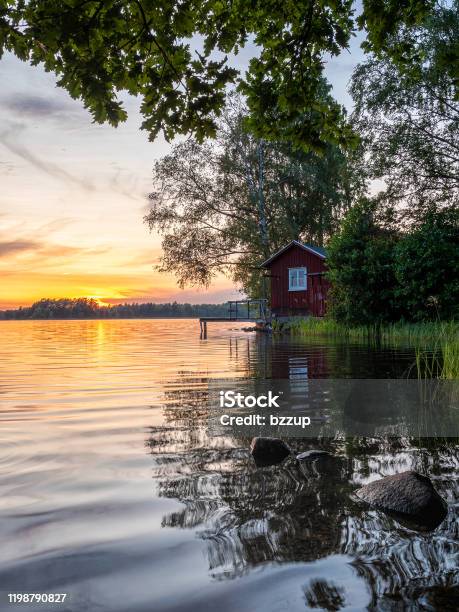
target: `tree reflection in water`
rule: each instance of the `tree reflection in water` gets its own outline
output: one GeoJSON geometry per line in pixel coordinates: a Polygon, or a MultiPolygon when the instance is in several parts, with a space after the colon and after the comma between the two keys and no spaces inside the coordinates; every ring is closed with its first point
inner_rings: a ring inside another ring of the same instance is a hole
{"type": "MultiPolygon", "coordinates": [[[[459,524],[457,512],[459,501],[459,448],[455,440],[448,444],[430,441],[430,447],[408,439],[289,440],[296,452],[319,447],[330,451],[338,457],[319,460],[308,466],[301,465],[289,458],[281,465],[262,468],[256,467],[248,451],[250,440],[242,438],[209,437],[206,430],[207,377],[183,371],[164,394],[165,427],[151,429],[148,444],[155,461],[155,472],[161,496],[179,499],[184,508],[163,517],[163,526],[194,530],[206,544],[210,575],[218,580],[238,577],[258,566],[269,563],[310,562],[337,554],[346,555],[353,570],[366,584],[371,597],[370,610],[403,610],[410,609],[459,610],[459,524]],[[407,469],[413,469],[431,476],[439,493],[448,501],[449,511],[445,520],[432,532],[417,531],[382,513],[362,507],[353,501],[352,492],[362,483],[407,469]]],[[[330,574],[303,585],[306,607],[331,610],[340,610],[346,603],[345,584],[341,584],[330,574]]],[[[258,360],[247,355],[247,376],[260,375],[249,368],[252,362],[263,369],[262,376],[279,377],[279,367],[289,370],[290,354],[283,362],[270,346],[270,360],[266,361],[266,350],[258,360]]],[[[316,347],[317,363],[311,363],[311,352],[308,356],[306,373],[328,371],[327,356],[316,347]]],[[[293,364],[298,375],[298,354],[293,364]]]]}

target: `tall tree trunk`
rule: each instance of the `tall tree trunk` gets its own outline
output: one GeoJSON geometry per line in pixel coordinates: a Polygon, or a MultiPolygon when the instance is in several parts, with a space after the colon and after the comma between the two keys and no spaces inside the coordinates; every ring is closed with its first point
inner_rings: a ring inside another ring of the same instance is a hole
{"type": "MultiPolygon", "coordinates": [[[[253,202],[256,203],[258,212],[258,228],[263,257],[265,259],[269,258],[270,252],[266,213],[264,193],[264,142],[261,138],[257,143],[258,179],[257,185],[250,163],[249,155],[246,152],[241,142],[241,153],[246,172],[246,179],[250,196],[253,202]]],[[[267,292],[266,277],[261,272],[261,298],[267,298],[267,292]]]]}
{"type": "Polygon", "coordinates": [[[269,245],[267,224],[264,193],[264,142],[262,138],[258,142],[258,202],[259,224],[261,242],[263,250],[263,253],[266,258],[270,256],[269,249],[269,245]]]}
{"type": "Polygon", "coordinates": [[[269,257],[269,245],[264,195],[264,140],[259,140],[257,144],[258,178],[257,184],[250,163],[249,158],[241,142],[241,152],[246,172],[246,179],[250,196],[253,202],[257,205],[258,215],[258,221],[259,235],[264,258],[269,257]]]}
{"type": "Polygon", "coordinates": [[[324,241],[324,222],[323,217],[322,210],[321,210],[319,218],[319,224],[317,238],[318,246],[323,247],[324,241]]]}
{"type": "MultiPolygon", "coordinates": [[[[264,192],[264,142],[262,138],[258,142],[258,200],[259,224],[261,241],[264,257],[267,259],[270,255],[267,223],[266,214],[264,192]]],[[[262,298],[266,299],[267,297],[266,277],[262,272],[261,284],[262,298]]]]}

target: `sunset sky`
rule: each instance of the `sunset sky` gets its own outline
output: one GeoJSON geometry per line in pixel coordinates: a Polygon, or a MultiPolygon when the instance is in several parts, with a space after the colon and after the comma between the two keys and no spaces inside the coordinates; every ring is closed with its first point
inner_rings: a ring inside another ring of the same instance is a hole
{"type": "MultiPolygon", "coordinates": [[[[158,273],[154,268],[161,254],[160,236],[150,234],[143,221],[147,205],[146,194],[152,190],[151,173],[153,162],[169,151],[171,146],[161,138],[150,144],[146,133],[139,130],[141,119],[138,100],[125,96],[129,117],[128,122],[117,128],[92,124],[90,116],[79,101],[75,101],[63,90],[56,87],[53,74],[28,66],[7,53],[0,62],[0,277],[0,309],[29,304],[42,297],[95,297],[106,303],[133,301],[156,301],[222,302],[240,295],[226,278],[218,278],[208,290],[186,289],[180,291],[173,276],[158,273]]],[[[327,75],[334,87],[334,93],[340,102],[350,107],[346,86],[353,68],[363,56],[355,39],[350,51],[328,63],[327,75]]],[[[250,52],[248,48],[238,61],[245,62],[250,52]]]]}

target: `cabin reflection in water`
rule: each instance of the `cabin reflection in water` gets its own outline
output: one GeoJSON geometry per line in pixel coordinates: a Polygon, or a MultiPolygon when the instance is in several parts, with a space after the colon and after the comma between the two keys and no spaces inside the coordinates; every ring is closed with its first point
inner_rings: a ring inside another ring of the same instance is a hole
{"type": "Polygon", "coordinates": [[[283,338],[276,338],[264,333],[256,333],[241,337],[229,337],[228,342],[228,356],[237,376],[244,376],[249,378],[288,379],[295,375],[296,368],[307,368],[307,372],[303,370],[308,379],[329,378],[352,378],[359,379],[398,378],[417,377],[416,368],[412,368],[416,358],[415,350],[411,348],[398,349],[393,347],[377,347],[366,345],[354,345],[344,342],[327,342],[319,338],[311,338],[306,341],[287,337],[283,338]]]}
{"type": "Polygon", "coordinates": [[[298,380],[324,378],[329,378],[332,372],[328,364],[328,356],[330,352],[330,346],[295,344],[284,340],[276,341],[267,334],[257,333],[255,337],[243,338],[230,338],[229,343],[229,349],[230,359],[238,363],[238,371],[242,370],[245,375],[250,378],[285,379],[298,380]]]}
{"type": "MultiPolygon", "coordinates": [[[[182,505],[162,518],[164,527],[194,530],[205,548],[211,577],[222,580],[249,574],[252,569],[273,564],[313,564],[323,560],[323,575],[317,576],[305,571],[303,580],[299,584],[307,607],[338,610],[349,604],[348,581],[342,578],[344,572],[329,569],[338,566],[353,574],[369,597],[365,608],[376,610],[433,609],[452,610],[451,602],[457,601],[459,538],[457,507],[459,503],[459,451],[457,445],[431,440],[429,449],[413,440],[383,439],[289,440],[296,452],[319,447],[332,452],[336,457],[319,461],[308,467],[289,459],[279,466],[257,468],[248,452],[249,440],[236,437],[209,438],[206,426],[207,379],[204,375],[197,380],[195,373],[182,372],[177,381],[171,381],[162,401],[168,427],[152,428],[148,440],[160,495],[178,500],[182,505]],[[363,508],[353,501],[352,492],[364,482],[408,469],[430,474],[439,493],[448,500],[450,510],[445,520],[432,532],[423,533],[412,530],[380,512],[363,508]]],[[[228,346],[238,376],[290,379],[294,385],[306,385],[310,378],[332,375],[337,356],[322,346],[294,347],[264,339],[232,338],[228,346]]]]}

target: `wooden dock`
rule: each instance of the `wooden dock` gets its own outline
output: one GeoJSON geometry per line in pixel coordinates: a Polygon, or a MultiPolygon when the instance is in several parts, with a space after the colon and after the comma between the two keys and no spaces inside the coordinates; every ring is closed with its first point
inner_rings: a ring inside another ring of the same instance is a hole
{"type": "Polygon", "coordinates": [[[207,338],[207,324],[214,322],[249,322],[258,325],[265,325],[268,321],[267,300],[262,299],[256,300],[228,301],[229,306],[228,317],[202,317],[199,319],[200,327],[200,332],[201,338],[207,338]]]}

